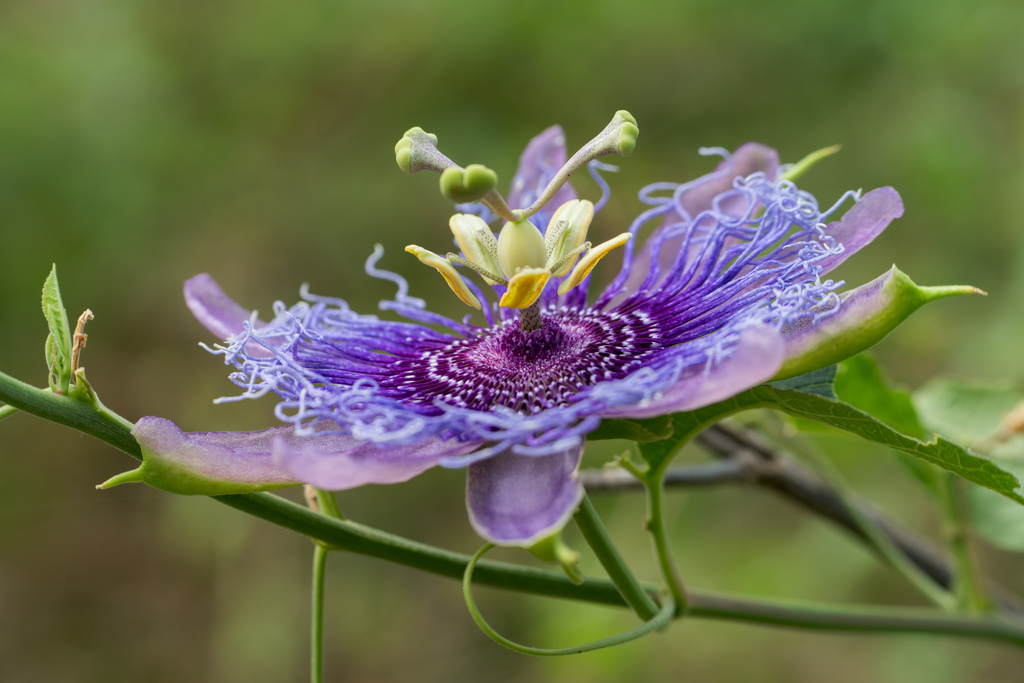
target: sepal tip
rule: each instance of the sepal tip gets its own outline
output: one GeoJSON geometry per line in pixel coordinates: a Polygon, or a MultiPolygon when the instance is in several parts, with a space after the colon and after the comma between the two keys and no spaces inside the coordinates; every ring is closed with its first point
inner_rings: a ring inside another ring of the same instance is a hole
{"type": "Polygon", "coordinates": [[[122,484],[131,483],[139,483],[144,482],[145,478],[144,464],[137,468],[114,476],[96,486],[96,490],[105,490],[122,484]]]}
{"type": "Polygon", "coordinates": [[[540,560],[546,562],[557,562],[572,582],[577,585],[583,582],[584,576],[578,565],[581,559],[580,553],[571,549],[562,539],[561,530],[539,541],[530,547],[529,551],[540,560]]]}

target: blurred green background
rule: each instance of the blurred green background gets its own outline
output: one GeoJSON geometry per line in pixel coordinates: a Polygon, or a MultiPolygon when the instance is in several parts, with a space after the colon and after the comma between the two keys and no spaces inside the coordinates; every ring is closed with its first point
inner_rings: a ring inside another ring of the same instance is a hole
{"type": "MultiPolygon", "coordinates": [[[[211,399],[234,392],[219,361],[196,346],[210,338],[182,305],[181,281],[208,271],[244,305],[268,311],[275,298],[293,302],[303,281],[368,313],[393,287],[363,275],[363,262],[377,241],[388,249],[382,266],[402,272],[435,310],[463,314],[438,277],[401,251],[410,242],[437,249],[447,243],[448,204],[437,195],[435,177],[402,175],[393,163],[392,144],[413,124],[437,134],[445,152],[461,163],[484,162],[510,181],[522,145],[542,128],[560,122],[574,147],[600,130],[617,108],[629,109],[641,125],[639,145],[611,180],[614,199],[591,228],[602,239],[619,232],[640,209],[635,191],[651,181],[685,181],[713,167],[696,148],[758,140],[778,147],[785,162],[835,142],[844,148],[801,181],[825,206],[847,189],[894,185],[904,197],[907,215],[836,274],[856,285],[897,264],[921,284],[971,283],[990,295],[942,302],[920,312],[876,350],[892,378],[912,387],[937,374],[1024,381],[1024,239],[1024,5],[1017,0],[783,0],[580,1],[268,1],[8,0],[0,4],[0,370],[45,386],[39,289],[55,261],[69,313],[94,310],[84,364],[106,405],[133,420],[151,413],[173,419],[186,430],[258,428],[272,424],[272,401],[213,407],[211,399]]],[[[310,542],[203,499],[176,498],[138,485],[97,493],[92,486],[133,463],[104,444],[20,414],[0,423],[0,681],[305,681],[310,542]]],[[[332,681],[598,681],[641,680],[958,682],[1017,680],[1021,656],[1005,647],[916,636],[829,636],[696,621],[614,650],[553,661],[511,655],[484,638],[466,615],[456,583],[364,558],[338,554],[329,562],[327,671],[332,681]]],[[[848,539],[763,492],[729,489],[672,496],[671,512],[683,574],[695,586],[767,596],[918,604],[910,588],[848,539]]],[[[464,516],[462,472],[434,471],[407,484],[342,493],[341,508],[354,520],[469,553],[479,545],[464,516]]],[[[502,631],[537,645],[563,645],[610,634],[636,623],[624,612],[479,590],[482,608],[502,631]]],[[[832,437],[827,444],[855,484],[904,520],[931,534],[936,523],[913,482],[887,453],[832,437]]],[[[598,501],[612,532],[645,579],[656,577],[640,525],[642,500],[629,495],[598,501]]],[[[985,565],[1005,583],[1024,590],[1020,558],[985,548],[985,565]]],[[[589,456],[595,465],[610,455],[614,444],[589,456]]],[[[584,197],[598,194],[586,179],[577,185],[584,197]]]]}

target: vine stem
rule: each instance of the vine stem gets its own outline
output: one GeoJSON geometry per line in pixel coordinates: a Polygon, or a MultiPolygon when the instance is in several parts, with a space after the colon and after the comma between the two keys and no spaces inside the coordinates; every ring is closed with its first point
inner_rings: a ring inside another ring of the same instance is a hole
{"type": "MultiPolygon", "coordinates": [[[[315,539],[314,541],[313,572],[311,606],[311,683],[322,683],[323,677],[325,569],[328,553],[335,548],[315,539]]],[[[311,505],[315,502],[317,511],[331,518],[341,520],[345,519],[341,514],[334,493],[310,486],[313,494],[311,505]]]]}
{"type": "Polygon", "coordinates": [[[588,496],[584,495],[579,508],[574,517],[577,525],[586,541],[593,551],[624,599],[642,620],[649,621],[659,613],[659,607],[639,583],[613,543],[588,496]]]}
{"type": "Polygon", "coordinates": [[[969,613],[982,613],[992,606],[984,584],[979,575],[978,562],[971,545],[970,526],[966,518],[968,514],[963,496],[964,491],[956,476],[947,472],[936,472],[935,483],[943,518],[943,533],[955,564],[956,569],[953,590],[958,608],[969,613]]]}
{"type": "Polygon", "coordinates": [[[324,587],[326,562],[329,550],[320,543],[314,543],[312,583],[311,618],[311,683],[322,683],[323,679],[324,611],[324,587]]]}
{"type": "Polygon", "coordinates": [[[643,624],[629,631],[617,635],[580,645],[553,649],[532,647],[517,643],[501,635],[489,625],[480,612],[472,596],[472,578],[475,567],[484,554],[496,546],[489,542],[475,554],[467,565],[463,577],[463,596],[471,616],[480,629],[490,638],[500,645],[518,653],[536,656],[562,656],[599,650],[635,640],[654,631],[662,629],[670,623],[676,611],[674,603],[670,599],[666,600],[665,605],[643,624]]]}
{"type": "Polygon", "coordinates": [[[663,476],[656,476],[647,482],[648,496],[648,518],[646,524],[647,530],[652,536],[661,573],[669,591],[676,605],[677,613],[681,614],[685,612],[688,602],[688,598],[676,566],[665,522],[663,503],[664,493],[663,476]]]}
{"type": "MultiPolygon", "coordinates": [[[[993,616],[948,616],[931,610],[899,608],[857,608],[737,598],[690,590],[686,611],[688,616],[826,631],[870,632],[912,632],[1004,641],[1024,648],[1024,622],[993,616]]],[[[463,578],[471,557],[417,542],[348,521],[334,519],[266,492],[214,497],[218,501],[246,513],[347,551],[374,557],[454,579],[463,578]]],[[[131,424],[122,418],[112,421],[96,415],[90,405],[28,385],[0,372],[0,400],[35,415],[92,435],[136,458],[141,457],[141,448],[130,433],[131,424]]],[[[577,586],[561,573],[496,562],[479,561],[474,574],[475,583],[524,592],[621,607],[628,605],[611,581],[588,578],[577,586]]],[[[658,588],[641,584],[650,594],[657,594],[658,588]]]]}

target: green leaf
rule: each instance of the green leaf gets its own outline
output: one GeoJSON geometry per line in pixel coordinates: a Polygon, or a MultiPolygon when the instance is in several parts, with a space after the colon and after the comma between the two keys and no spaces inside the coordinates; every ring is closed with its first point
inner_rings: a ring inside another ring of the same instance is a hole
{"type": "Polygon", "coordinates": [[[587,440],[624,439],[639,442],[648,442],[666,439],[672,436],[673,428],[670,416],[666,415],[648,419],[609,419],[603,420],[598,428],[587,435],[587,440]]]}
{"type": "Polygon", "coordinates": [[[817,395],[835,400],[836,396],[833,385],[837,375],[837,365],[833,364],[829,366],[794,377],[769,383],[769,386],[782,390],[790,390],[817,395]]]}
{"type": "Polygon", "coordinates": [[[745,410],[765,407],[780,410],[792,416],[809,420],[853,434],[873,442],[896,450],[959,475],[970,481],[1024,505],[1024,498],[1018,492],[1019,482],[1016,476],[998,465],[939,435],[927,442],[900,432],[856,407],[842,401],[793,390],[782,390],[765,384],[741,393],[726,401],[691,412],[672,415],[674,434],[671,439],[641,445],[641,452],[652,468],[665,468],[676,453],[689,438],[710,424],[729,415],[745,410]]]}
{"type": "Polygon", "coordinates": [[[870,355],[862,354],[840,362],[835,379],[835,392],[837,398],[871,415],[899,432],[919,438],[923,438],[925,433],[920,423],[910,393],[890,388],[879,366],[870,355]]]}
{"type": "Polygon", "coordinates": [[[652,472],[656,473],[667,468],[678,453],[696,434],[717,421],[746,408],[737,396],[732,399],[690,412],[672,414],[670,417],[674,435],[667,439],[639,444],[640,453],[652,472]]]}
{"type": "Polygon", "coordinates": [[[992,437],[1001,430],[1003,419],[1022,399],[1010,386],[992,386],[974,385],[952,380],[937,380],[928,383],[914,394],[913,401],[922,422],[928,429],[939,432],[964,443],[975,444],[992,437]]]}
{"type": "MultiPolygon", "coordinates": [[[[909,393],[890,388],[880,368],[870,355],[862,354],[840,362],[835,384],[835,388],[838,398],[871,415],[896,430],[919,439],[925,438],[926,434],[920,423],[913,402],[909,393]]],[[[939,487],[938,472],[933,466],[904,453],[898,453],[900,461],[932,495],[942,495],[943,489],[939,487]]]]}
{"type": "Polygon", "coordinates": [[[928,441],[909,435],[847,402],[824,395],[832,385],[828,378],[828,372],[847,375],[836,383],[841,392],[868,406],[877,407],[885,418],[919,434],[923,433],[908,403],[898,393],[887,389],[877,368],[870,359],[853,361],[843,369],[828,368],[786,381],[755,387],[725,401],[690,412],[671,415],[673,434],[670,438],[640,444],[640,452],[652,471],[664,470],[688,441],[702,429],[732,414],[754,408],[772,408],[790,415],[844,431],[910,456],[918,462],[937,466],[1023,505],[1024,499],[1018,492],[1020,484],[1016,475],[959,444],[939,435],[928,441]],[[779,385],[797,387],[784,390],[779,385]]]}
{"type": "Polygon", "coordinates": [[[807,419],[845,431],[912,456],[922,461],[935,465],[959,475],[970,481],[1024,504],[1024,498],[1018,493],[1019,483],[1016,476],[1001,468],[995,463],[971,452],[966,448],[940,435],[927,442],[900,432],[865,412],[845,402],[793,391],[784,391],[763,384],[737,396],[730,401],[744,404],[748,407],[769,407],[781,410],[793,416],[807,419]]]}
{"type": "MultiPolygon", "coordinates": [[[[1009,386],[994,386],[974,385],[951,380],[932,381],[914,394],[914,402],[923,423],[929,428],[946,434],[969,444],[990,444],[994,446],[988,455],[1002,468],[1024,479],[1024,436],[1018,435],[1010,437],[1003,434],[1003,418],[1020,403],[1022,396],[1009,386]]],[[[1024,551],[1024,508],[984,488],[970,487],[968,491],[972,525],[975,530],[996,546],[1015,551],[1024,551]]]]}
{"type": "Polygon", "coordinates": [[[49,369],[49,387],[56,393],[67,394],[71,376],[71,363],[72,343],[69,322],[62,300],[58,283],[55,263],[44,284],[42,292],[42,309],[48,325],[49,333],[45,343],[45,353],[47,365],[49,369]]]}

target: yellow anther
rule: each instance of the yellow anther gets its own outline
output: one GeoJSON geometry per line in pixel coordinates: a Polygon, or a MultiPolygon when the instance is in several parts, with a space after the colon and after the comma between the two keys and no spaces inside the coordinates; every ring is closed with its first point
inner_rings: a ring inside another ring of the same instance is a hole
{"type": "MultiPolygon", "coordinates": [[[[496,275],[501,275],[502,271],[498,258],[498,241],[487,224],[477,216],[469,214],[455,214],[450,220],[450,227],[460,248],[467,259],[481,268],[496,275]]],[[[505,283],[483,277],[486,282],[493,285],[505,283]]]]}
{"type": "MultiPolygon", "coordinates": [[[[553,268],[560,263],[574,250],[581,246],[585,241],[589,226],[594,214],[594,205],[586,200],[572,200],[559,207],[551,219],[545,238],[545,244],[547,251],[547,267],[553,268]]],[[[553,275],[557,277],[563,277],[570,272],[576,259],[568,259],[553,275]]]]}
{"type": "Polygon", "coordinates": [[[631,233],[624,233],[593,248],[592,247],[573,269],[569,277],[560,284],[558,293],[563,295],[581,283],[596,265],[598,261],[613,249],[624,245],[631,237],[631,233]]]}
{"type": "Polygon", "coordinates": [[[448,260],[430,251],[415,245],[408,245],[405,250],[414,255],[424,264],[434,268],[440,273],[455,294],[465,303],[477,309],[482,309],[480,302],[468,287],[454,267],[448,260]]]}
{"type": "Polygon", "coordinates": [[[510,279],[507,290],[499,302],[501,306],[509,308],[526,308],[533,304],[540,296],[551,274],[547,269],[539,268],[523,268],[510,279]]]}

